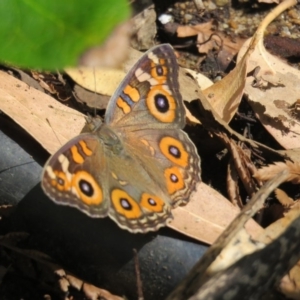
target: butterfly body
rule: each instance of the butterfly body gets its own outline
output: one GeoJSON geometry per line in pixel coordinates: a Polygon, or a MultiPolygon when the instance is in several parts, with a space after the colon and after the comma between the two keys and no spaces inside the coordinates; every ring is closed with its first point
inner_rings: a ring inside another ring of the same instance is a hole
{"type": "Polygon", "coordinates": [[[177,64],[172,48],[168,45],[163,45],[154,48],[146,53],[132,69],[123,81],[109,102],[104,121],[100,126],[96,126],[92,132],[81,134],[70,141],[55,153],[46,163],[42,177],[42,186],[47,195],[54,201],[60,204],[74,206],[92,217],[101,217],[110,216],[120,227],[135,233],[156,230],[167,223],[172,217],[171,208],[188,202],[191,193],[200,179],[200,160],[195,147],[185,132],[181,130],[185,123],[185,114],[182,100],[179,92],[177,64]]]}

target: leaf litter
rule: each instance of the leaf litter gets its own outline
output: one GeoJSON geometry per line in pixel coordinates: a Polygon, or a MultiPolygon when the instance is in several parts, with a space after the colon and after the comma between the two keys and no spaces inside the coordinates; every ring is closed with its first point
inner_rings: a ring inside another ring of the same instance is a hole
{"type": "MultiPolygon", "coordinates": [[[[216,296],[232,289],[230,271],[240,268],[242,272],[234,276],[236,286],[242,294],[243,286],[238,279],[254,262],[261,261],[261,267],[277,265],[279,271],[264,279],[266,283],[262,289],[251,290],[256,296],[261,295],[269,285],[278,284],[280,291],[298,300],[300,279],[295,275],[299,267],[296,263],[300,257],[295,252],[298,242],[292,243],[292,231],[299,222],[299,209],[292,207],[293,199],[276,189],[277,198],[290,207],[285,216],[272,224],[264,230],[250,218],[263,208],[266,198],[281,182],[290,181],[299,184],[299,160],[294,161],[299,155],[297,151],[298,106],[299,90],[296,84],[299,72],[265,51],[262,42],[263,30],[275,15],[274,11],[267,21],[259,29],[251,41],[242,46],[245,50],[239,54],[239,63],[225,78],[200,92],[199,83],[194,82],[184,69],[180,70],[183,97],[190,103],[198,102],[199,112],[186,108],[190,123],[201,124],[211,134],[219,138],[232,157],[232,168],[237,174],[228,178],[240,178],[248,196],[253,198],[246,206],[235,179],[228,179],[232,204],[217,191],[200,182],[188,205],[174,210],[174,219],[170,227],[196,239],[213,245],[194,270],[168,299],[181,299],[180,295],[187,285],[192,274],[200,277],[189,292],[199,297],[216,296]],[[278,151],[248,138],[231,129],[228,124],[237,112],[243,94],[247,95],[248,100],[258,118],[265,127],[284,148],[296,152],[278,151]],[[251,155],[245,154],[245,149],[253,152],[258,149],[263,155],[269,153],[277,159],[272,164],[257,171],[251,155]],[[275,245],[281,245],[283,253],[282,259],[270,257],[270,260],[260,261],[265,249],[273,249],[275,245]],[[222,289],[211,291],[221,278],[225,279],[222,289]],[[290,245],[290,249],[284,248],[284,243],[290,245]],[[280,281],[281,277],[288,271],[290,272],[280,281]],[[243,228],[248,220],[247,231],[243,228]],[[246,75],[256,69],[250,77],[246,75]],[[262,187],[263,181],[269,182],[262,187]],[[198,228],[205,228],[204,233],[198,228]],[[189,81],[190,85],[182,84],[189,81]],[[227,227],[236,216],[238,217],[227,227]]],[[[85,121],[84,116],[67,108],[43,93],[34,90],[29,92],[20,81],[2,72],[2,102],[1,109],[29,132],[51,153],[57,150],[64,142],[79,133],[85,121]],[[69,133],[62,133],[61,118],[69,126],[69,133]],[[48,132],[47,138],[38,132],[48,132]],[[17,94],[15,87],[21,87],[17,94]],[[53,136],[52,130],[59,138],[53,136]],[[58,120],[53,119],[58,114],[58,120]],[[48,118],[52,128],[49,127],[48,118]]],[[[102,69],[97,74],[94,69],[86,72],[78,69],[79,78],[72,75],[73,79],[83,86],[88,87],[83,81],[87,81],[89,89],[99,88],[100,95],[110,96],[127,71],[112,70],[112,86],[107,89],[104,82],[95,82],[95,74],[100,77],[105,74],[102,69]]],[[[60,279],[64,278],[65,288],[75,282],[63,273],[60,279]]],[[[295,1],[285,1],[281,6],[282,11],[295,1]]],[[[261,279],[254,277],[249,279],[258,285],[261,279]]],[[[132,60],[141,54],[133,51],[132,60]]]]}

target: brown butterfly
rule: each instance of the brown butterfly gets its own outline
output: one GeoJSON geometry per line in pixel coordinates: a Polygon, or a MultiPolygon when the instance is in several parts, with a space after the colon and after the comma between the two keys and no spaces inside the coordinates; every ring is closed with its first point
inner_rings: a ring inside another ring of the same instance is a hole
{"type": "Polygon", "coordinates": [[[187,203],[191,193],[195,188],[196,183],[200,181],[200,160],[196,148],[187,135],[182,129],[185,124],[185,112],[178,81],[178,66],[173,50],[170,45],[165,44],[155,47],[145,53],[130,71],[120,85],[109,102],[104,121],[101,125],[96,127],[92,132],[80,134],[61,147],[46,163],[42,177],[42,186],[46,194],[56,203],[76,207],[91,217],[102,217],[109,216],[122,228],[126,229],[133,233],[154,231],[163,226],[172,218],[171,208],[187,203]]]}

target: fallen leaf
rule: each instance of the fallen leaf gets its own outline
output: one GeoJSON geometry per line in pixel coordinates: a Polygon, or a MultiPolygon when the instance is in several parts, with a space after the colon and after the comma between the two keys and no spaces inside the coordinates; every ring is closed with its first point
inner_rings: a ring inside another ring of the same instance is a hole
{"type": "Polygon", "coordinates": [[[78,67],[80,68],[66,68],[65,71],[74,81],[86,89],[96,92],[103,95],[111,96],[115,91],[117,87],[125,76],[127,74],[123,71],[118,69],[102,68],[78,67]]]}
{"type": "Polygon", "coordinates": [[[9,116],[32,136],[50,153],[54,153],[60,147],[73,137],[79,134],[85,123],[85,119],[84,115],[75,110],[67,107],[46,94],[30,87],[21,81],[6,73],[1,71],[0,74],[0,88],[1,94],[0,109],[9,116]]]}
{"type": "MultiPolygon", "coordinates": [[[[258,70],[251,76],[247,77],[246,81],[245,92],[249,102],[259,120],[272,136],[286,149],[296,148],[300,147],[300,120],[297,109],[297,102],[300,97],[300,88],[299,84],[300,76],[300,72],[283,62],[278,58],[267,52],[263,44],[263,33],[264,29],[274,17],[290,6],[296,4],[295,0],[281,2],[265,19],[256,33],[257,44],[249,59],[247,68],[248,72],[258,70]]],[[[244,45],[239,54],[239,58],[246,52],[252,42],[249,39],[244,45]]]]}
{"type": "Polygon", "coordinates": [[[299,184],[300,182],[300,162],[294,162],[287,161],[283,162],[276,162],[265,167],[259,169],[253,176],[258,179],[262,181],[265,181],[270,179],[274,177],[279,173],[285,170],[288,172],[289,176],[287,177],[287,181],[290,181],[295,184],[299,184]]]}
{"type": "Polygon", "coordinates": [[[153,4],[140,13],[133,17],[132,20],[133,25],[132,26],[133,35],[131,39],[131,45],[134,49],[141,50],[149,49],[155,45],[155,37],[157,33],[156,20],[156,12],[153,4]]]}
{"type": "MultiPolygon", "coordinates": [[[[191,195],[190,200],[186,206],[178,207],[173,210],[172,211],[174,218],[168,226],[169,227],[186,235],[203,242],[210,244],[214,243],[215,241],[230,223],[241,211],[231,203],[226,198],[210,187],[202,182],[196,185],[196,191],[191,195]]],[[[246,226],[248,232],[253,236],[259,234],[262,229],[252,218],[246,226]]]]}

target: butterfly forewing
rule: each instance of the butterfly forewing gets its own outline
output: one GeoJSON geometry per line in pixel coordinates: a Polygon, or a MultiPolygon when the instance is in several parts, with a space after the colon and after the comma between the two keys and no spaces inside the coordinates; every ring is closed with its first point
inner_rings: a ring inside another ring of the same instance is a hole
{"type": "Polygon", "coordinates": [[[149,127],[154,128],[183,128],[185,121],[185,113],[181,95],[179,91],[178,74],[178,67],[173,49],[167,43],[153,48],[145,53],[126,76],[109,102],[105,119],[105,122],[121,128],[125,126],[129,130],[138,126],[140,129],[149,127]]]}

